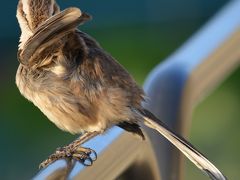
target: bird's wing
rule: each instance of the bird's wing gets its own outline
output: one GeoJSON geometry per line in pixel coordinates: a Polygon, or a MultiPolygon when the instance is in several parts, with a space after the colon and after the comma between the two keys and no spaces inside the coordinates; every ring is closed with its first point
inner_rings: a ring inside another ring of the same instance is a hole
{"type": "Polygon", "coordinates": [[[30,37],[23,47],[23,49],[18,52],[18,57],[20,62],[25,65],[29,65],[31,64],[30,60],[31,58],[38,48],[42,47],[46,47],[54,43],[60,39],[62,37],[76,29],[77,26],[85,22],[91,18],[88,14],[84,13],[81,12],[80,9],[76,8],[68,8],[53,16],[47,20],[41,25],[36,29],[32,37],[30,37]]]}

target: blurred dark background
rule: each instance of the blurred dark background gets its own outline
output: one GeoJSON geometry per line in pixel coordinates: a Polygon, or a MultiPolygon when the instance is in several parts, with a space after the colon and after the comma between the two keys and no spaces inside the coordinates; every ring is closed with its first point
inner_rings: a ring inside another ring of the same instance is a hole
{"type": "MultiPolygon", "coordinates": [[[[71,6],[76,6],[93,15],[93,20],[80,28],[87,32],[98,40],[102,46],[124,65],[135,78],[139,84],[143,84],[145,78],[152,68],[169,55],[185,41],[223,6],[228,2],[225,0],[190,0],[184,1],[170,0],[166,1],[162,0],[135,0],[129,1],[125,0],[119,1],[80,0],[58,1],[62,9],[71,6]]],[[[18,62],[16,56],[20,31],[15,16],[16,12],[17,0],[1,1],[0,46],[0,81],[1,85],[0,94],[0,141],[1,145],[0,152],[0,179],[28,179],[34,176],[38,169],[38,164],[43,160],[58,147],[67,144],[76,137],[63,132],[57,128],[35,107],[21,96],[16,87],[15,82],[15,73],[18,66],[18,62]]],[[[212,94],[198,106],[194,114],[190,140],[199,147],[214,162],[220,167],[230,179],[237,179],[239,176],[240,155],[239,157],[240,145],[239,139],[240,135],[238,131],[240,114],[239,110],[240,104],[240,71],[237,70],[212,94]]],[[[208,179],[191,164],[187,161],[186,179],[208,179]]]]}

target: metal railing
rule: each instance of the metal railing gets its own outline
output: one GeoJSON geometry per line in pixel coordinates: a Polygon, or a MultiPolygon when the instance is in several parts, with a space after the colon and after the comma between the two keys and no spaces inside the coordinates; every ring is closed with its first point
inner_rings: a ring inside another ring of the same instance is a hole
{"type": "MultiPolygon", "coordinates": [[[[144,106],[149,109],[156,115],[167,123],[172,128],[184,136],[188,136],[191,120],[192,111],[199,101],[212,91],[218,85],[232,72],[239,66],[240,60],[240,1],[236,0],[226,5],[219,13],[172,55],[152,71],[148,77],[144,86],[145,91],[151,100],[144,106]]],[[[99,155],[98,160],[90,167],[85,167],[78,162],[71,168],[67,167],[66,161],[62,160],[57,161],[41,171],[33,179],[85,179],[89,180],[134,179],[183,179],[183,159],[179,152],[163,138],[153,131],[146,129],[148,136],[147,141],[142,141],[125,132],[119,128],[115,127],[108,131],[105,135],[99,136],[89,141],[85,145],[94,149],[99,155]]]]}

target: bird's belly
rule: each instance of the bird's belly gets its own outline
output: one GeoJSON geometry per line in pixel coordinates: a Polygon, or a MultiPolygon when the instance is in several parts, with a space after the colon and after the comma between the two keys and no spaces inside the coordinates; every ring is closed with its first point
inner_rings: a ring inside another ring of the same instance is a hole
{"type": "MultiPolygon", "coordinates": [[[[79,95],[75,96],[72,94],[71,90],[66,87],[68,86],[64,84],[60,84],[55,88],[36,88],[35,82],[28,79],[24,79],[21,75],[16,78],[16,83],[22,95],[35,104],[48,118],[51,121],[58,127],[63,130],[74,134],[78,133],[82,133],[84,131],[103,131],[112,126],[122,121],[126,121],[136,119],[135,116],[129,107],[129,103],[127,100],[125,92],[118,88],[107,88],[100,92],[98,97],[93,100],[90,100],[91,98],[79,95]]],[[[19,68],[18,72],[21,72],[21,68],[19,68]]]]}
{"type": "Polygon", "coordinates": [[[73,102],[78,98],[74,97],[63,98],[58,96],[48,96],[47,93],[42,94],[37,92],[32,99],[33,103],[49,118],[49,120],[56,124],[61,130],[67,131],[74,134],[79,133],[86,131],[90,132],[95,131],[101,132],[105,130],[113,125],[117,124],[122,121],[132,120],[136,118],[133,113],[127,105],[123,99],[125,98],[120,94],[122,93],[115,90],[117,89],[111,90],[109,89],[107,94],[102,95],[94,102],[89,102],[84,99],[73,102]],[[81,109],[85,108],[84,111],[81,109]],[[81,106],[79,105],[81,102],[81,106]]]}
{"type": "Polygon", "coordinates": [[[56,97],[52,98],[50,98],[46,95],[36,94],[32,101],[48,118],[51,121],[58,127],[63,130],[69,132],[73,134],[77,134],[81,133],[85,131],[102,131],[102,129],[105,129],[105,124],[97,119],[93,119],[83,114],[79,111],[79,107],[74,103],[72,103],[72,104],[67,101],[62,100],[56,97]]]}
{"type": "MultiPolygon", "coordinates": [[[[27,71],[20,65],[17,72],[16,80],[16,84],[21,94],[30,101],[36,106],[46,115],[48,119],[52,122],[58,127],[63,130],[74,134],[78,133],[82,133],[84,131],[98,131],[104,129],[107,125],[103,122],[98,121],[98,119],[90,117],[85,114],[81,113],[80,109],[78,105],[81,103],[80,100],[73,96],[70,91],[65,84],[59,84],[56,88],[45,87],[41,87],[35,83],[33,79],[27,78],[21,74],[27,71]],[[65,95],[68,94],[68,96],[65,95]]],[[[84,103],[82,105],[84,108],[84,103]]],[[[96,112],[91,112],[94,114],[96,112]]],[[[86,103],[86,101],[82,101],[86,103]]]]}

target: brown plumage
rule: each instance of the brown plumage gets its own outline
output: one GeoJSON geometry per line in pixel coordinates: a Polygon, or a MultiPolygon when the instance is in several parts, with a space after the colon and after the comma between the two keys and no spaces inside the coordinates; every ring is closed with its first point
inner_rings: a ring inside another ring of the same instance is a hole
{"type": "Polygon", "coordinates": [[[219,170],[185,140],[171,131],[152,114],[143,108],[141,104],[144,99],[144,93],[127,71],[90,36],[78,30],[77,26],[90,19],[90,16],[76,8],[69,8],[60,12],[58,6],[54,0],[19,0],[17,15],[22,32],[18,54],[18,58],[20,63],[16,77],[16,83],[22,95],[31,101],[54,123],[61,129],[74,134],[84,134],[80,139],[58,151],[46,161],[42,165],[44,166],[59,158],[71,158],[83,161],[90,158],[86,149],[79,152],[76,148],[91,137],[102,133],[112,126],[116,125],[145,139],[138,122],[143,122],[148,126],[158,131],[177,147],[197,166],[211,177],[217,179],[225,179],[219,170]]]}

